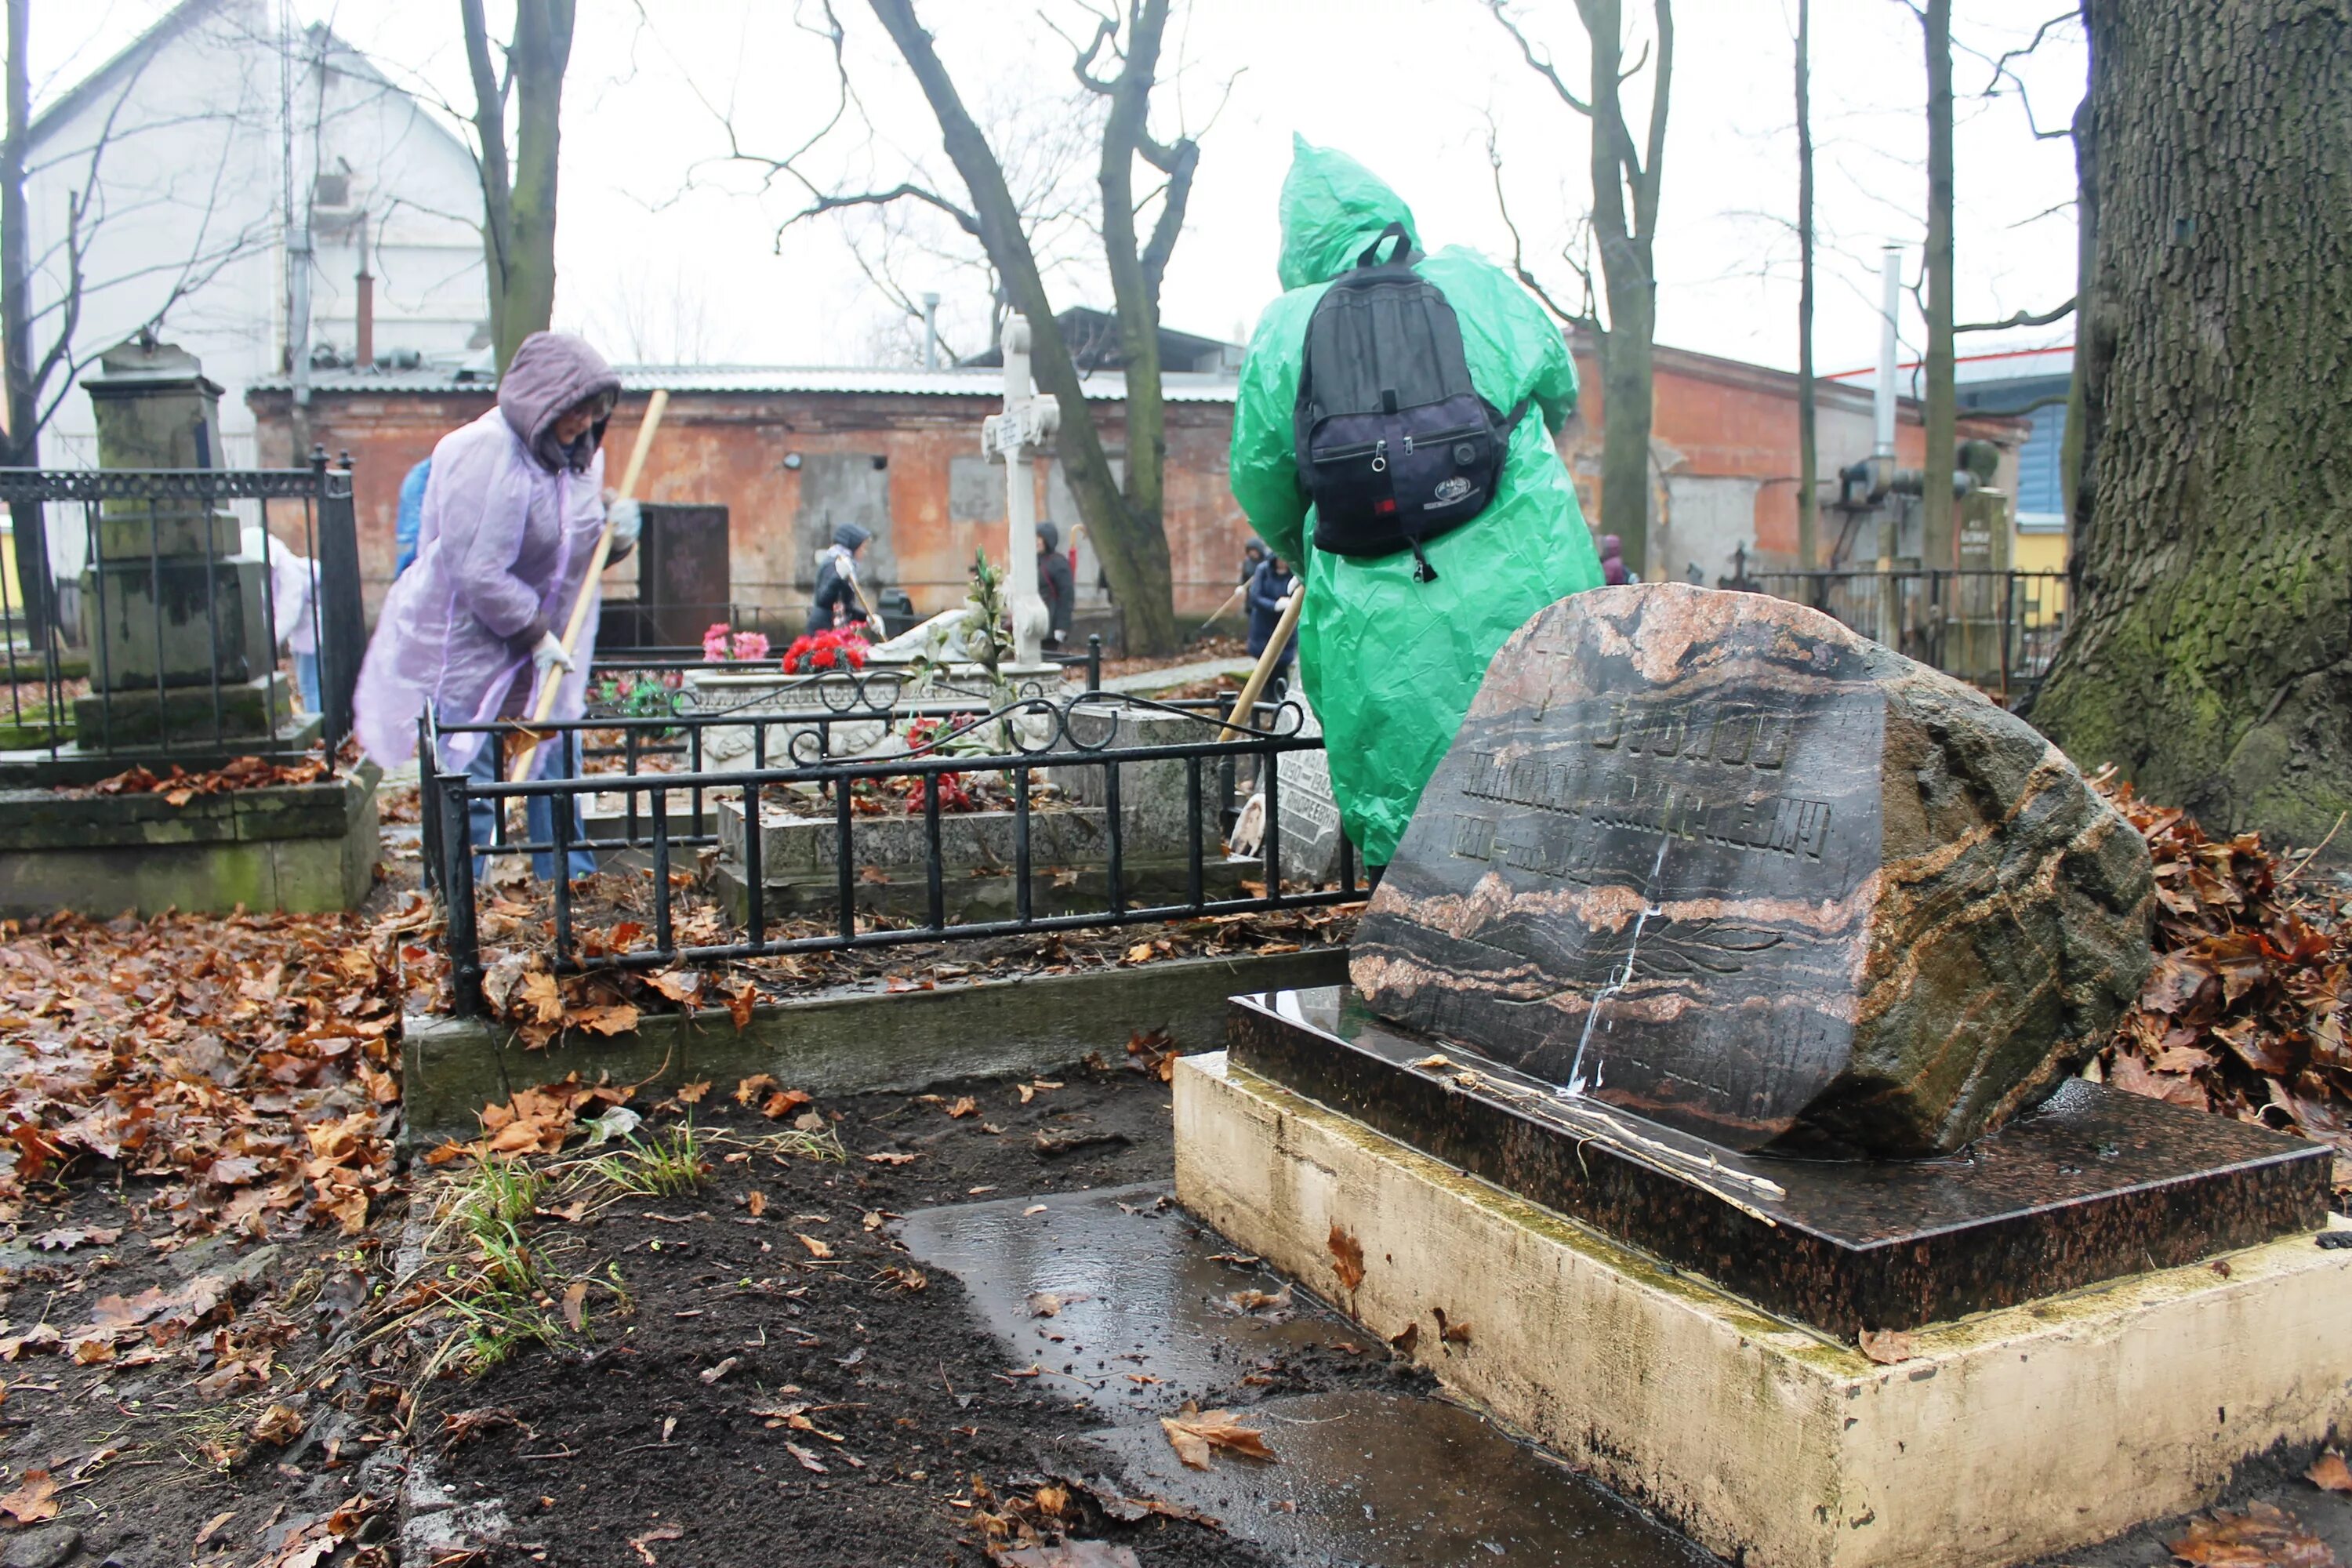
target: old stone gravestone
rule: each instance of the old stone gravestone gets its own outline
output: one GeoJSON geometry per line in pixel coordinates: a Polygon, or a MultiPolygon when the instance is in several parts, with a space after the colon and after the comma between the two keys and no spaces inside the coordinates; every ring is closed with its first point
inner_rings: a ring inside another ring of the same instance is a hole
{"type": "Polygon", "coordinates": [[[1788,601],[1667,584],[1591,591],[1545,609],[1499,651],[1454,744],[1431,783],[1353,945],[1352,981],[1374,1011],[1514,1068],[1730,1147],[1912,1156],[1953,1151],[2047,1095],[2137,994],[2150,963],[2151,868],[2141,838],[2042,736],[1971,689],[1788,601]]]}
{"type": "MultiPolygon", "coordinates": [[[[1332,788],[1326,752],[1318,748],[1280,753],[1276,764],[1276,795],[1280,809],[1281,837],[1279,848],[1283,878],[1317,887],[1338,878],[1343,833],[1341,816],[1332,788]]],[[[1297,705],[1301,714],[1300,735],[1319,736],[1323,731],[1302,686],[1294,687],[1286,700],[1297,705]]]]}

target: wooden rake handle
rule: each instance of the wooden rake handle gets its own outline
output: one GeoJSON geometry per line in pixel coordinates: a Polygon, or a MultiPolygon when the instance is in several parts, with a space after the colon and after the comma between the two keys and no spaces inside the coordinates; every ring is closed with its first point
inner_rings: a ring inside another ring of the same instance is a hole
{"type": "MultiPolygon", "coordinates": [[[[567,656],[576,658],[600,578],[608,563],[614,531],[609,521],[601,531],[570,614],[562,641],[567,656]]],[[[650,448],[666,413],[669,392],[661,388],[651,395],[615,499],[631,499],[635,494],[650,448]]],[[[531,713],[532,728],[549,721],[559,698],[564,674],[551,667],[549,678],[543,680],[531,713]]],[[[541,742],[535,737],[520,754],[509,776],[516,780],[528,780],[541,742]]]]}

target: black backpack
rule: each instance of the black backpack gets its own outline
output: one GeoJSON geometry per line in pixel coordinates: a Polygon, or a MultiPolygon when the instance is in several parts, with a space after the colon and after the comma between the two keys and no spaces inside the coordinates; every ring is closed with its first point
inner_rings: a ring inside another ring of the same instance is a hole
{"type": "Polygon", "coordinates": [[[1293,426],[1298,470],[1318,518],[1313,541],[1318,550],[1349,556],[1382,556],[1411,548],[1423,582],[1435,578],[1419,545],[1475,518],[1491,501],[1511,435],[1529,405],[1525,398],[1503,416],[1475,391],[1468,372],[1459,322],[1442,290],[1412,269],[1409,236],[1393,222],[1324,293],[1308,321],[1293,426]],[[1384,262],[1379,253],[1391,237],[1396,243],[1384,262]]]}

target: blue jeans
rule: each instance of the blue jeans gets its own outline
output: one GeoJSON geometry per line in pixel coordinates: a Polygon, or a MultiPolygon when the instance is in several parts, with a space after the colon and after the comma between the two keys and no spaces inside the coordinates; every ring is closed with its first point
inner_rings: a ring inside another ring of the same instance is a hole
{"type": "Polygon", "coordinates": [[[292,656],[294,670],[305,713],[316,715],[323,712],[320,687],[319,657],[317,653],[298,653],[292,656]]]}
{"type": "MultiPolygon", "coordinates": [[[[470,840],[477,847],[494,842],[499,800],[493,796],[469,800],[470,840]]],[[[526,821],[528,838],[535,842],[553,840],[555,796],[535,795],[527,798],[526,821]]],[[[488,735],[466,771],[469,784],[487,787],[494,784],[494,748],[500,743],[500,736],[488,735]]],[[[567,853],[569,879],[575,880],[593,874],[598,866],[593,852],[574,847],[567,853]]],[[[549,770],[551,776],[576,776],[581,765],[579,736],[576,731],[567,732],[565,766],[549,770]]],[[[541,849],[532,854],[532,874],[544,880],[553,877],[553,851],[541,849]]],[[[578,796],[563,797],[570,816],[569,838],[575,843],[584,837],[578,808],[578,796]]],[[[478,853],[474,859],[474,875],[478,882],[486,878],[488,856],[478,853]]]]}

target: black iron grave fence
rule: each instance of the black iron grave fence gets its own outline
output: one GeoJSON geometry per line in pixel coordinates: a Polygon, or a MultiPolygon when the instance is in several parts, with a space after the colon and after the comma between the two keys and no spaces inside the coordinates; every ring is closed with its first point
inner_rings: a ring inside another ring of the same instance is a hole
{"type": "Polygon", "coordinates": [[[1259,703],[1246,717],[1232,712],[1232,698],[1162,703],[1090,689],[1070,695],[1025,694],[986,712],[940,701],[880,701],[870,685],[866,703],[822,712],[725,711],[590,717],[533,729],[550,761],[545,777],[506,778],[513,724],[423,724],[421,817],[427,877],[442,900],[455,1010],[485,1013],[479,903],[493,863],[528,857],[550,873],[546,950],[558,974],[655,969],[849,950],[1077,931],[1360,902],[1367,895],[1350,844],[1339,834],[1335,880],[1285,879],[1286,809],[1280,758],[1322,748],[1295,704],[1259,703]],[[582,894],[566,872],[579,852],[650,874],[650,944],[616,952],[582,942],[575,920],[582,894]],[[1077,882],[1065,843],[1045,831],[1056,805],[1034,788],[1047,773],[1084,778],[1101,833],[1086,897],[1039,899],[1040,872],[1077,882]],[[772,909],[768,830],[783,823],[825,829],[817,900],[772,909]],[[1000,780],[1003,854],[984,868],[952,861],[946,840],[966,779],[1000,780]],[[704,853],[726,841],[740,859],[732,870],[740,906],[717,941],[680,933],[679,892],[707,877],[704,853]],[[876,918],[877,846],[919,823],[918,906],[901,918],[876,918]],[[892,755],[842,757],[832,751],[835,727],[929,721],[913,749],[892,755]],[[1146,768],[1159,783],[1157,855],[1147,881],[1129,850],[1139,829],[1127,806],[1146,768]],[[1003,914],[975,919],[950,908],[950,887],[988,870],[1010,884],[1003,914]],[[1249,791],[1257,836],[1242,880],[1224,845],[1249,791]],[[701,767],[715,731],[750,729],[746,765],[701,767]],[[1153,721],[1172,720],[1185,736],[1161,743],[1119,743],[1153,721]],[[489,764],[468,773],[446,765],[449,747],[488,748],[489,764]],[[509,806],[542,800],[544,829],[514,830],[509,806]],[[596,822],[579,813],[583,799],[625,803],[596,822]],[[656,745],[688,764],[672,772],[646,768],[656,745]],[[731,808],[732,833],[721,834],[715,817],[731,808]],[[774,795],[814,808],[787,812],[774,795]]]}
{"type": "Polygon", "coordinates": [[[2013,703],[2031,692],[2051,663],[2064,626],[2066,580],[2064,573],[2011,570],[1814,570],[1755,572],[1728,584],[1807,605],[1866,637],[2013,703]]]}
{"type": "Polygon", "coordinates": [[[38,517],[43,533],[71,530],[85,564],[78,575],[53,583],[44,563],[26,579],[0,572],[0,619],[8,627],[4,662],[9,698],[0,708],[0,773],[30,771],[49,781],[184,762],[203,768],[242,754],[283,760],[321,745],[331,757],[352,729],[352,694],[367,643],[349,458],[334,468],[316,447],[309,467],[295,469],[76,470],[0,468],[0,501],[20,521],[38,517]],[[269,557],[248,554],[235,502],[251,502],[285,561],[275,573],[269,557]],[[316,675],[280,667],[280,643],[315,649],[316,675]],[[280,618],[279,576],[299,584],[307,602],[280,618]]]}

